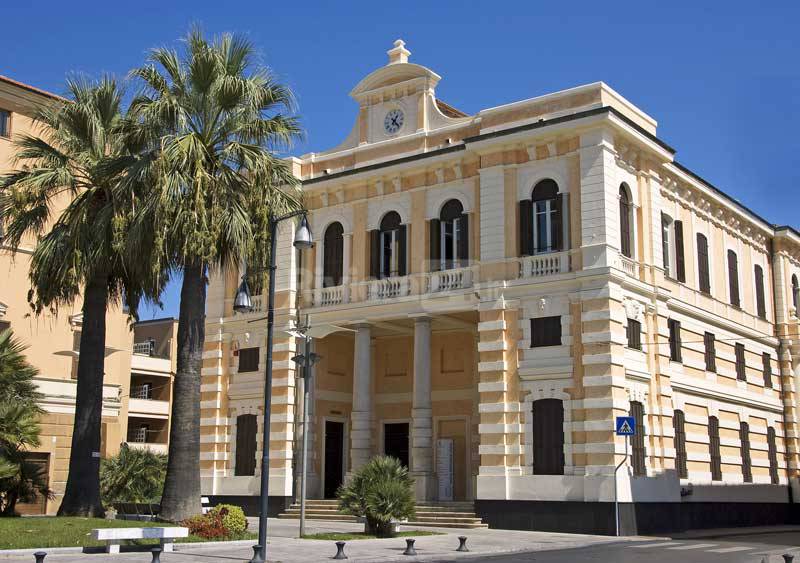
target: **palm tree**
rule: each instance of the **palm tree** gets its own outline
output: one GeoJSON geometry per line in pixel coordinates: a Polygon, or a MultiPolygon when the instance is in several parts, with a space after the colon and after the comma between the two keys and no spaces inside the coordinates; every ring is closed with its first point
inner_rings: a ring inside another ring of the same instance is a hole
{"type": "Polygon", "coordinates": [[[47,484],[46,476],[42,472],[41,467],[29,462],[26,458],[26,454],[29,449],[39,446],[39,418],[44,412],[37,403],[41,396],[33,379],[39,371],[28,363],[23,353],[25,348],[13,337],[13,332],[9,329],[0,333],[0,516],[14,516],[17,502],[33,502],[39,494],[48,498],[52,496],[47,484]]]}
{"type": "MultiPolygon", "coordinates": [[[[114,79],[107,77],[95,83],[71,78],[67,83],[69,98],[38,110],[36,121],[40,129],[38,136],[25,134],[15,140],[17,170],[0,178],[0,216],[6,217],[6,242],[16,251],[23,241],[36,240],[29,272],[32,288],[29,298],[37,313],[72,303],[81,298],[83,315],[78,366],[75,413],[67,485],[58,515],[103,516],[99,484],[99,458],[107,308],[124,297],[133,315],[143,290],[132,282],[131,268],[125,268],[124,235],[135,198],[120,181],[121,173],[129,167],[137,148],[129,145],[130,140],[122,134],[121,91],[114,79]]],[[[157,294],[155,288],[147,294],[157,294]]]]}
{"type": "Polygon", "coordinates": [[[186,36],[183,52],[161,47],[150,52],[148,64],[131,72],[143,85],[141,94],[132,101],[130,112],[137,117],[146,137],[152,138],[156,155],[147,171],[139,171],[139,176],[153,178],[153,187],[131,228],[131,240],[152,240],[160,251],[153,264],[156,269],[169,266],[183,274],[178,329],[178,347],[167,474],[160,515],[164,520],[179,521],[200,512],[200,393],[207,276],[209,268],[235,268],[247,257],[255,257],[257,264],[266,264],[268,215],[301,207],[297,183],[286,164],[272,153],[287,146],[301,133],[295,119],[281,112],[293,111],[293,95],[269,70],[255,63],[255,49],[245,38],[227,34],[208,41],[197,27],[186,36]]]}

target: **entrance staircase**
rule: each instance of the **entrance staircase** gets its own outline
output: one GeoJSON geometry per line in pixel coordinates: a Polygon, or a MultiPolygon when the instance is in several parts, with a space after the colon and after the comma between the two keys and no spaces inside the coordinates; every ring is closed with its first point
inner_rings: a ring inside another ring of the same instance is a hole
{"type": "MultiPolygon", "coordinates": [[[[413,521],[405,522],[401,526],[456,528],[489,528],[474,512],[474,506],[472,502],[453,501],[451,502],[426,502],[418,503],[416,507],[416,516],[413,521]]],[[[347,522],[357,522],[356,517],[338,512],[338,500],[306,500],[306,518],[310,520],[317,520],[347,522]]],[[[283,513],[279,514],[278,518],[285,519],[300,519],[300,503],[294,503],[283,513]]]]}

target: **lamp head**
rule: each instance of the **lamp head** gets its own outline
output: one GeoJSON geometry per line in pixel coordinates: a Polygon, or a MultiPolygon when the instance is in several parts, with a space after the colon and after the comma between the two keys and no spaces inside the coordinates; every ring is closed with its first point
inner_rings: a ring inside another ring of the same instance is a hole
{"type": "Polygon", "coordinates": [[[299,225],[296,231],[293,244],[295,248],[302,250],[311,248],[313,244],[313,238],[312,233],[308,224],[307,216],[304,214],[301,218],[299,225]]]}
{"type": "Polygon", "coordinates": [[[252,312],[252,303],[250,291],[245,276],[242,276],[242,280],[236,294],[233,306],[234,311],[240,313],[252,312]]]}

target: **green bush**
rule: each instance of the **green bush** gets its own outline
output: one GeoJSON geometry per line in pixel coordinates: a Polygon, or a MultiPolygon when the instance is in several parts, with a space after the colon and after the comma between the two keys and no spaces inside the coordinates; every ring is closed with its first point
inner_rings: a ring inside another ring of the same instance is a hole
{"type": "Polygon", "coordinates": [[[210,512],[220,514],[222,522],[228,536],[234,537],[243,536],[247,529],[248,523],[242,508],[238,506],[227,504],[220,504],[213,508],[210,512]]]}
{"type": "Polygon", "coordinates": [[[242,509],[238,506],[226,504],[220,504],[211,509],[207,514],[194,516],[180,523],[189,529],[189,534],[212,540],[234,540],[243,538],[248,525],[247,520],[242,509]]]}
{"type": "Polygon", "coordinates": [[[415,503],[413,489],[414,481],[409,475],[406,467],[396,458],[385,456],[377,456],[355,473],[350,483],[341,487],[338,492],[340,510],[348,514],[364,518],[366,523],[366,532],[381,537],[392,537],[392,522],[414,517],[415,511],[415,503]]]}

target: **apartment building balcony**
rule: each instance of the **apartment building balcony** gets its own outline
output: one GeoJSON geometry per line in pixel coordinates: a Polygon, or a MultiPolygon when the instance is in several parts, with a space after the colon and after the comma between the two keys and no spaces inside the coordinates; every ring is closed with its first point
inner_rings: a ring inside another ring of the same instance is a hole
{"type": "Polygon", "coordinates": [[[144,377],[134,374],[132,378],[128,405],[129,415],[151,418],[166,419],[169,415],[170,410],[169,391],[169,383],[157,386],[150,382],[144,383],[138,383],[144,377]]]}
{"type": "Polygon", "coordinates": [[[146,340],[148,341],[134,342],[133,347],[133,353],[131,359],[131,369],[135,372],[140,372],[168,377],[171,375],[172,366],[171,359],[165,354],[160,354],[156,352],[157,343],[153,340],[146,340]]]}
{"type": "Polygon", "coordinates": [[[152,452],[166,455],[168,452],[168,444],[164,443],[158,443],[138,442],[128,441],[127,444],[131,449],[148,450],[152,452]]]}
{"type": "Polygon", "coordinates": [[[571,251],[563,251],[561,252],[553,252],[521,257],[519,260],[520,266],[519,276],[524,279],[529,278],[538,278],[562,274],[570,272],[571,268],[571,251]]]}
{"type": "Polygon", "coordinates": [[[143,450],[146,449],[158,453],[167,453],[168,447],[168,435],[169,425],[167,420],[152,420],[131,414],[129,418],[127,437],[126,443],[130,448],[143,450]]]}

